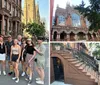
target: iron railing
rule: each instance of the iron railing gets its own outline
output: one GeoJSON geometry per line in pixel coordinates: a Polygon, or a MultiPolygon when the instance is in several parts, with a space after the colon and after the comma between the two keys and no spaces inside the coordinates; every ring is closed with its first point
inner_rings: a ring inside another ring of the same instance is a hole
{"type": "Polygon", "coordinates": [[[95,71],[98,71],[98,65],[96,61],[93,56],[91,56],[84,52],[80,50],[80,51],[76,49],[71,49],[72,53],[73,53],[73,57],[77,58],[77,59],[85,64],[90,67],[95,71]]]}

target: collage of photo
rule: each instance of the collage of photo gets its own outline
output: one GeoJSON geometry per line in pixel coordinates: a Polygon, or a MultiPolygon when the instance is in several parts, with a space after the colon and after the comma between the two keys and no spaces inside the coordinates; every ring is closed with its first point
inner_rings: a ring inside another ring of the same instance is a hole
{"type": "Polygon", "coordinates": [[[0,0],[0,85],[100,85],[100,0],[0,0]]]}

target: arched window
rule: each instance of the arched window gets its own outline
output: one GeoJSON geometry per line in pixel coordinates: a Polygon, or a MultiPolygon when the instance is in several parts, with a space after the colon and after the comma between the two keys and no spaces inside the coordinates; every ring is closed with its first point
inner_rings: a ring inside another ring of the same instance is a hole
{"type": "Polygon", "coordinates": [[[72,17],[72,26],[75,27],[80,27],[81,25],[80,20],[80,16],[78,14],[74,13],[70,16],[72,17]]]}
{"type": "Polygon", "coordinates": [[[65,25],[65,17],[63,15],[59,15],[61,16],[58,16],[58,22],[59,20],[58,24],[61,25],[65,25]]]}

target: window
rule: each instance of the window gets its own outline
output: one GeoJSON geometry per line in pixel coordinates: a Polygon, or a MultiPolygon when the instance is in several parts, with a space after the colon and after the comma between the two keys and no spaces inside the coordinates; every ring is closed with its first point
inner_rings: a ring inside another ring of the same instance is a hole
{"type": "Polygon", "coordinates": [[[75,27],[80,27],[81,25],[80,20],[80,16],[77,14],[75,13],[71,15],[72,19],[72,26],[75,27]]]}
{"type": "Polygon", "coordinates": [[[16,16],[18,16],[18,10],[16,10],[16,16]]]}
{"type": "Polygon", "coordinates": [[[18,5],[18,0],[16,0],[16,4],[18,5]]]}
{"type": "Polygon", "coordinates": [[[4,23],[5,33],[7,33],[7,22],[6,18],[4,23]]]}
{"type": "Polygon", "coordinates": [[[7,0],[4,0],[4,7],[7,8],[7,0]]]}
{"type": "Polygon", "coordinates": [[[14,6],[12,12],[13,10],[13,16],[15,16],[15,9],[14,6]]]}
{"type": "Polygon", "coordinates": [[[11,5],[12,4],[8,3],[8,10],[11,11],[11,5]]]}
{"type": "Polygon", "coordinates": [[[59,25],[65,25],[65,17],[62,15],[61,14],[58,18],[59,23],[58,21],[59,25]]]}

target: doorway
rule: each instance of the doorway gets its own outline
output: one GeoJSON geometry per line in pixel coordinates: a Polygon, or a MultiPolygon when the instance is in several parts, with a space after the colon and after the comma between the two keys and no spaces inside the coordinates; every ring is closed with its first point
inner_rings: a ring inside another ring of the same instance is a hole
{"type": "Polygon", "coordinates": [[[56,57],[51,58],[53,59],[53,65],[54,71],[55,81],[59,81],[64,82],[64,74],[63,67],[62,63],[60,59],[56,57]]]}

